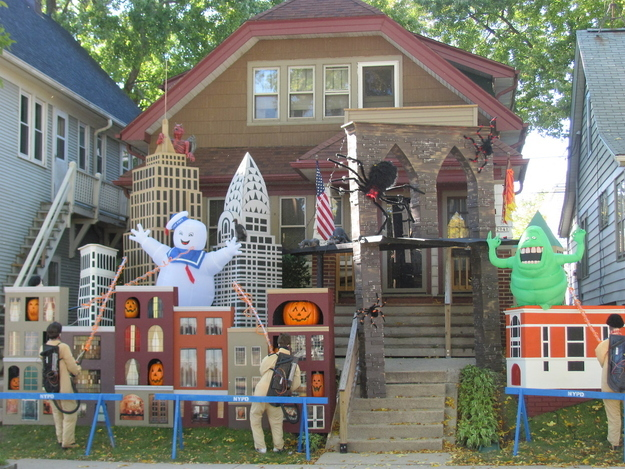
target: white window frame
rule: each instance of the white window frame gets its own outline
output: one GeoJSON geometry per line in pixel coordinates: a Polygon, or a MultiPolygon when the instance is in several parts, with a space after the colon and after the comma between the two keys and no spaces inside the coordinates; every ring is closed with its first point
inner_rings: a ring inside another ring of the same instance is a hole
{"type": "Polygon", "coordinates": [[[95,174],[99,174],[104,175],[105,171],[105,165],[106,157],[105,159],[106,151],[106,135],[99,134],[96,139],[95,145],[94,160],[93,170],[95,174]]]}
{"type": "Polygon", "coordinates": [[[89,131],[89,126],[79,121],[77,129],[78,132],[77,137],[77,153],[76,158],[78,169],[86,172],[88,169],[89,159],[89,140],[90,136],[89,131]],[[84,141],[81,142],[81,140],[84,136],[84,141]],[[81,158],[83,162],[81,165],[81,158]]]}
{"type": "Polygon", "coordinates": [[[315,67],[311,65],[305,66],[288,66],[287,79],[288,79],[287,90],[288,118],[297,120],[306,119],[315,119],[316,115],[315,96],[316,81],[315,76],[315,67]],[[292,116],[291,101],[291,97],[294,95],[308,95],[312,96],[312,116],[292,116]],[[291,75],[294,70],[304,70],[306,69],[312,71],[312,90],[304,90],[300,91],[291,89],[291,75]]]}
{"type": "Polygon", "coordinates": [[[67,161],[68,155],[68,131],[69,119],[67,114],[59,110],[55,110],[54,115],[53,132],[54,138],[54,142],[53,146],[55,158],[61,160],[67,161]],[[60,129],[59,122],[62,118],[64,122],[63,129],[60,129]],[[59,153],[59,146],[62,142],[62,149],[59,153]]]}
{"type": "Polygon", "coordinates": [[[304,236],[306,236],[307,205],[307,198],[298,196],[292,196],[288,197],[280,197],[279,201],[280,205],[280,243],[283,244],[285,240],[283,234],[283,229],[290,229],[295,228],[299,229],[303,228],[304,236]],[[303,220],[301,224],[285,224],[284,220],[283,205],[282,205],[284,200],[292,200],[294,199],[303,199],[304,202],[303,207],[303,220]]]}
{"type": "Polygon", "coordinates": [[[140,159],[135,156],[127,150],[126,146],[120,143],[120,176],[126,172],[137,167],[141,163],[140,159]]]}
{"type": "Polygon", "coordinates": [[[44,102],[34,97],[29,93],[21,91],[19,105],[19,147],[18,149],[20,156],[34,163],[46,166],[45,138],[46,118],[46,107],[44,102]],[[38,108],[40,112],[41,122],[37,124],[36,119],[38,108]],[[28,148],[23,149],[21,143],[24,138],[28,148]],[[39,151],[36,151],[37,147],[37,142],[40,142],[39,151]],[[26,133],[25,137],[21,137],[23,133],[26,133]],[[25,110],[27,115],[23,116],[25,110]],[[27,100],[26,104],[23,99],[27,100]]]}
{"type": "Polygon", "coordinates": [[[512,315],[510,323],[510,358],[518,358],[522,357],[521,329],[521,323],[520,319],[518,315],[512,315]]]}
{"type": "Polygon", "coordinates": [[[247,364],[247,348],[244,346],[235,346],[234,349],[234,365],[237,366],[246,366],[247,364]]]}
{"type": "Polygon", "coordinates": [[[334,115],[327,115],[326,100],[326,96],[340,96],[347,95],[348,99],[348,107],[350,106],[351,100],[351,92],[352,88],[351,83],[351,66],[348,64],[325,64],[323,67],[323,96],[322,100],[323,104],[323,118],[335,118],[344,116],[344,112],[338,116],[334,115]],[[330,90],[326,88],[326,77],[328,69],[338,69],[341,68],[346,68],[348,76],[347,90],[330,90]]]}
{"type": "Polygon", "coordinates": [[[358,107],[363,108],[364,104],[363,87],[362,83],[363,77],[363,69],[368,67],[387,66],[393,66],[394,68],[393,84],[394,88],[394,107],[400,107],[400,83],[399,79],[401,71],[399,60],[393,60],[389,61],[358,62],[357,66],[358,88],[358,107]]]}
{"type": "Polygon", "coordinates": [[[266,67],[254,67],[252,70],[252,121],[280,121],[280,109],[281,105],[280,98],[280,82],[281,78],[279,66],[270,66],[266,67]],[[277,78],[276,82],[277,88],[275,92],[256,92],[256,72],[263,71],[275,71],[277,74],[277,78]],[[276,117],[257,117],[256,112],[257,112],[256,105],[256,98],[264,96],[276,96],[276,117]]]}

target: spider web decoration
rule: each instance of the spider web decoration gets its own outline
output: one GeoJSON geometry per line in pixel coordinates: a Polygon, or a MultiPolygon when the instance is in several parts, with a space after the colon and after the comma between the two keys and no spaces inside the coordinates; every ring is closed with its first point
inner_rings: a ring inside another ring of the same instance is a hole
{"type": "Polygon", "coordinates": [[[491,130],[487,136],[482,136],[481,132],[484,126],[480,126],[476,132],[477,137],[479,138],[479,142],[476,142],[474,138],[465,136],[463,137],[472,143],[475,151],[475,158],[468,160],[474,163],[478,163],[477,173],[481,173],[482,169],[487,165],[489,157],[494,153],[492,142],[500,137],[496,132],[496,121],[497,117],[495,117],[490,120],[489,126],[491,130]]]}

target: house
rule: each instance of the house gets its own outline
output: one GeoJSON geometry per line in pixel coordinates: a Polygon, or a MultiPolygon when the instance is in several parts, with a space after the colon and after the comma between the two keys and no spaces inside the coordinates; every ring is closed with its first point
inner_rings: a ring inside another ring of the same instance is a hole
{"type": "MultiPolygon", "coordinates": [[[[65,30],[48,16],[41,14],[37,0],[8,0],[0,19],[1,24],[15,42],[0,55],[0,131],[3,143],[0,149],[0,160],[3,170],[0,200],[1,217],[12,226],[0,235],[4,253],[0,262],[0,276],[3,286],[25,287],[32,275],[40,275],[45,285],[69,287],[69,323],[75,321],[79,287],[80,259],[77,248],[94,242],[121,250],[121,234],[126,231],[127,199],[122,190],[111,183],[132,166],[132,158],[117,133],[139,113],[138,108],[65,30]]],[[[4,291],[1,291],[0,303],[4,304],[4,291]]]]}
{"type": "Polygon", "coordinates": [[[576,295],[584,305],[625,305],[625,283],[622,272],[625,253],[625,99],[619,91],[625,86],[624,68],[619,59],[619,51],[625,50],[625,30],[592,30],[578,31],[574,73],[568,162],[565,199],[559,230],[561,237],[567,238],[577,226],[586,230],[586,252],[581,262],[576,265],[575,279],[576,295]]]}
{"type": "MultiPolygon", "coordinates": [[[[337,304],[349,308],[372,304],[381,293],[390,307],[406,307],[412,317],[426,310],[438,335],[433,341],[421,340],[418,327],[410,337],[398,337],[394,356],[479,356],[500,369],[503,343],[497,273],[487,260],[484,240],[489,231],[511,237],[509,229],[501,220],[501,192],[507,163],[513,168],[516,180],[522,183],[528,161],[521,156],[527,127],[512,110],[518,74],[513,68],[411,33],[373,7],[359,0],[289,0],[250,19],[188,72],[167,87],[168,92],[122,130],[121,138],[139,152],[154,153],[163,118],[183,124],[187,134],[196,136],[195,161],[187,164],[199,168],[203,205],[202,220],[215,232],[226,191],[242,157],[249,151],[265,180],[272,208],[271,227],[285,250],[296,251],[299,241],[313,237],[315,197],[315,168],[318,161],[325,182],[347,176],[346,169],[326,160],[338,154],[355,155],[364,163],[365,175],[372,163],[389,160],[399,169],[398,183],[418,186],[426,195],[407,190],[395,193],[401,203],[389,206],[392,222],[383,234],[396,239],[409,235],[424,240],[419,244],[383,247],[376,243],[369,268],[376,278],[362,282],[358,244],[314,260],[322,263],[321,287],[335,288],[337,304]],[[447,265],[454,266],[452,302],[458,306],[454,336],[443,325],[447,265]],[[457,211],[463,217],[470,234],[465,242],[445,242],[447,223],[457,211]],[[476,147],[484,141],[494,146],[486,162],[476,147]],[[370,285],[364,296],[358,285],[370,285]],[[411,199],[410,210],[404,210],[406,199],[411,199]],[[449,265],[445,252],[452,252],[449,265]],[[451,345],[445,347],[446,334],[451,345]]],[[[377,234],[383,220],[382,213],[363,194],[336,193],[333,200],[336,225],[344,228],[354,239],[377,234]],[[365,222],[352,209],[358,204],[370,219],[365,222]]],[[[131,189],[130,173],[117,180],[117,184],[131,189]]],[[[340,181],[332,183],[338,188],[348,188],[340,181]]],[[[391,333],[388,320],[385,337],[391,333]]]]}

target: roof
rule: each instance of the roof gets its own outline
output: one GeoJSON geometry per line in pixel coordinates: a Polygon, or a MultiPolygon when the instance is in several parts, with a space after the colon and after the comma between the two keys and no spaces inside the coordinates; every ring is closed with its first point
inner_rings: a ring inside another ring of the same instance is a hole
{"type": "Polygon", "coordinates": [[[24,68],[20,61],[54,81],[57,87],[74,94],[94,105],[121,125],[126,125],[140,113],[140,109],[134,103],[102,69],[99,65],[66,30],[48,16],[40,13],[34,7],[34,1],[22,0],[5,0],[9,8],[1,8],[0,23],[16,42],[4,51],[3,57],[14,62],[18,66],[24,68]]]}
{"type": "MultiPolygon", "coordinates": [[[[615,156],[625,155],[625,94],[621,92],[625,87],[625,69],[621,58],[625,56],[625,30],[608,30],[600,32],[596,30],[587,30],[577,32],[577,40],[580,61],[577,65],[583,67],[586,84],[590,93],[594,119],[596,123],[597,129],[605,143],[615,156]]],[[[583,99],[582,95],[577,99],[583,99]]]]}
{"type": "MultiPolygon", "coordinates": [[[[254,46],[261,39],[287,39],[293,37],[339,37],[347,35],[380,35],[417,63],[468,103],[478,104],[480,112],[488,118],[497,117],[497,127],[500,132],[511,132],[521,135],[526,127],[522,120],[495,96],[480,87],[448,60],[452,54],[449,48],[447,57],[443,57],[441,47],[437,47],[408,31],[396,22],[379,11],[358,0],[289,0],[259,15],[245,23],[172,86],[167,95],[167,107],[170,114],[175,114],[222,73],[226,68],[254,46]],[[360,12],[362,16],[356,16],[352,10],[360,12]],[[347,15],[343,10],[352,12],[347,15]],[[320,7],[322,3],[327,9],[320,7]]],[[[164,112],[165,100],[164,95],[122,131],[122,139],[136,146],[141,146],[149,136],[157,132],[164,112]]],[[[466,55],[457,54],[457,58],[464,57],[466,67],[466,55]]]]}
{"type": "Polygon", "coordinates": [[[569,133],[569,152],[565,196],[559,230],[560,237],[567,237],[572,227],[575,212],[577,181],[579,175],[580,157],[579,135],[586,124],[583,113],[585,107],[586,87],[589,91],[592,104],[593,116],[599,137],[621,165],[625,162],[625,96],[620,90],[625,89],[625,69],[621,59],[625,53],[625,29],[603,30],[590,29],[577,31],[577,42],[573,75],[571,117],[571,127],[569,133]]]}

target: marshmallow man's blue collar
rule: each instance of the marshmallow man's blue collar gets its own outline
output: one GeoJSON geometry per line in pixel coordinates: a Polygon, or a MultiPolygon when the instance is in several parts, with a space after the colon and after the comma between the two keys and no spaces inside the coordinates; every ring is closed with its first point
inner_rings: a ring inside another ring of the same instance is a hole
{"type": "Polygon", "coordinates": [[[178,262],[187,264],[192,266],[196,268],[200,267],[205,257],[206,251],[202,250],[192,250],[185,252],[188,250],[174,247],[169,250],[167,254],[168,258],[172,259],[171,263],[172,262],[178,262]]]}

